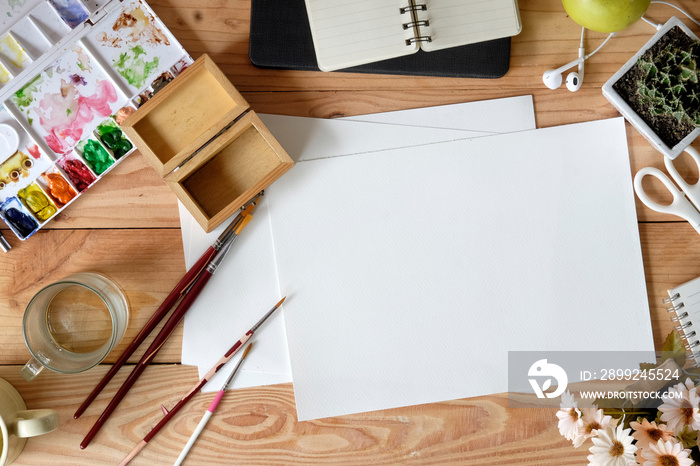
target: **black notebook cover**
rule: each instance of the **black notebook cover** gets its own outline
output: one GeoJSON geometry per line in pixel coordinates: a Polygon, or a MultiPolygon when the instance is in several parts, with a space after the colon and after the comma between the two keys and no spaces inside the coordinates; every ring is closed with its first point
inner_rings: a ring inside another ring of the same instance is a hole
{"type": "MultiPolygon", "coordinates": [[[[318,71],[313,42],[304,0],[251,0],[251,17],[249,55],[251,62],[257,67],[268,68],[318,71]]],[[[410,55],[339,70],[345,72],[451,77],[484,78],[500,78],[509,70],[511,38],[505,38],[430,52],[419,51],[410,55]]]]}

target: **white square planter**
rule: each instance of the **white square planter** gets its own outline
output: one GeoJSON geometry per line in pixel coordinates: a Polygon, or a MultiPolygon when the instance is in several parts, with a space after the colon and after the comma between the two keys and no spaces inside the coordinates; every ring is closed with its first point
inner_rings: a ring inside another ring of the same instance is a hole
{"type": "Polygon", "coordinates": [[[613,85],[631,68],[637,63],[638,58],[642,55],[673,27],[678,26],[690,37],[695,40],[699,38],[682,22],[677,17],[672,16],[665,24],[632,58],[603,85],[602,90],[603,95],[656,149],[670,159],[674,159],[700,135],[700,127],[694,130],[677,144],[673,147],[667,146],[655,132],[638,116],[621,96],[613,89],[613,85]]]}

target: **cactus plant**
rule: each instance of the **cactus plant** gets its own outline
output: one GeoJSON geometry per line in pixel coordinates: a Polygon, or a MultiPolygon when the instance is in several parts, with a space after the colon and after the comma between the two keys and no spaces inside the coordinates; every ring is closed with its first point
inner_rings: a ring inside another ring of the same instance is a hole
{"type": "Polygon", "coordinates": [[[604,96],[654,147],[670,159],[678,157],[700,134],[700,39],[679,18],[671,17],[638,52],[603,85],[602,90],[604,96]]]}
{"type": "Polygon", "coordinates": [[[682,49],[672,44],[667,45],[655,54],[645,54],[639,57],[637,64],[643,72],[637,82],[637,90],[641,104],[647,106],[651,115],[670,115],[680,122],[686,120],[696,127],[700,127],[700,70],[698,66],[698,55],[700,51],[700,41],[694,41],[691,47],[682,49]]]}

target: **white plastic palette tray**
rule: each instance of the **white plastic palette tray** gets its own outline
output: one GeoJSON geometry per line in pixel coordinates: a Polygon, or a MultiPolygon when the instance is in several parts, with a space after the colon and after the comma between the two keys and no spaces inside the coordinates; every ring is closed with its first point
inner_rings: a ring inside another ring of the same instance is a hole
{"type": "Polygon", "coordinates": [[[134,150],[134,146],[118,128],[121,115],[135,109],[192,63],[192,59],[143,0],[27,0],[21,5],[16,2],[4,2],[0,9],[0,162],[0,216],[21,241],[29,238],[134,150]]]}

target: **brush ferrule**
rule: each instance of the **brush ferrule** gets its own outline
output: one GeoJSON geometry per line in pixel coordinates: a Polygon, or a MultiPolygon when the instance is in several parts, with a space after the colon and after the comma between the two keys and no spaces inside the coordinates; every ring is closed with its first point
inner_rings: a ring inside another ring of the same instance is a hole
{"type": "Polygon", "coordinates": [[[255,197],[242,206],[238,214],[234,219],[225,229],[219,236],[216,240],[213,246],[215,250],[220,250],[226,243],[230,238],[233,233],[238,227],[244,218],[243,214],[247,207],[252,204],[254,208],[258,200],[264,194],[264,190],[263,192],[258,193],[255,197]]]}
{"type": "Polygon", "coordinates": [[[243,362],[243,358],[239,359],[239,360],[231,373],[222,387],[221,390],[226,390],[232,381],[234,377],[238,371],[243,362]]]}
{"type": "Polygon", "coordinates": [[[212,261],[208,265],[206,270],[210,273],[214,274],[231,248],[232,244],[234,243],[237,236],[232,236],[221,248],[216,254],[212,261]]]}
{"type": "Polygon", "coordinates": [[[277,305],[274,307],[259,320],[250,330],[251,333],[254,333],[279,307],[279,305],[277,305]]]}

